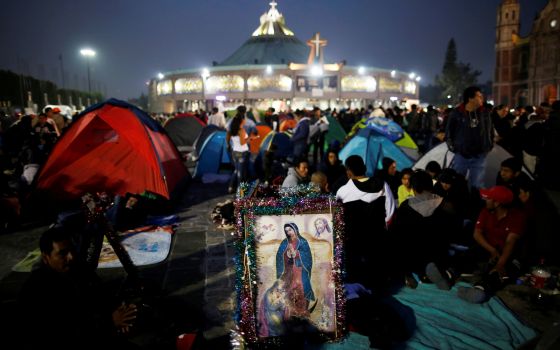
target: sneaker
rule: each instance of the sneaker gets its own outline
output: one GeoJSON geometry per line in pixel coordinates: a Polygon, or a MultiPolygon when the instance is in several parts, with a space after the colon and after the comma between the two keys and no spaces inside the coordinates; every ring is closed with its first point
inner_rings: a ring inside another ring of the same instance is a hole
{"type": "Polygon", "coordinates": [[[450,291],[452,284],[450,275],[446,270],[443,274],[435,263],[431,262],[426,267],[426,274],[430,281],[436,285],[438,289],[450,291]]]}

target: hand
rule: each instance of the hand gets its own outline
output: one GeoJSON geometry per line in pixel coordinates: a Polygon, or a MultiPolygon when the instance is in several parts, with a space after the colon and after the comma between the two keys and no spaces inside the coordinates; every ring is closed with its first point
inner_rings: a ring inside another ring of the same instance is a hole
{"type": "Polygon", "coordinates": [[[112,313],[112,317],[113,323],[119,333],[125,334],[129,332],[131,326],[132,328],[132,323],[136,318],[137,313],[137,309],[136,305],[132,304],[127,304],[129,305],[123,303],[112,313]]]}

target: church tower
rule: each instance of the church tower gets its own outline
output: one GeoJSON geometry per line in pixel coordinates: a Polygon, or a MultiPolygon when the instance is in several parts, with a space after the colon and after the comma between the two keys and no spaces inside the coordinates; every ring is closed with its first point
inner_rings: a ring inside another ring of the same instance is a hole
{"type": "Polygon", "coordinates": [[[506,104],[510,105],[515,104],[515,97],[513,96],[512,85],[513,81],[518,79],[517,72],[520,70],[515,68],[520,64],[515,42],[519,36],[520,22],[519,16],[520,8],[518,0],[503,0],[497,9],[496,43],[495,42],[496,62],[494,84],[493,89],[495,104],[506,104]]]}

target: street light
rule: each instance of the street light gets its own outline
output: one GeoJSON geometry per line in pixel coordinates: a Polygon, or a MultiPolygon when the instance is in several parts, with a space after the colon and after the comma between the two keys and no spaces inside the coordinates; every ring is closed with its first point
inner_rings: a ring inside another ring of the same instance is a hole
{"type": "Polygon", "coordinates": [[[90,95],[91,93],[91,88],[90,69],[90,58],[95,57],[96,53],[95,51],[89,48],[85,48],[80,50],[80,54],[86,58],[87,65],[88,83],[88,91],[90,95]]]}

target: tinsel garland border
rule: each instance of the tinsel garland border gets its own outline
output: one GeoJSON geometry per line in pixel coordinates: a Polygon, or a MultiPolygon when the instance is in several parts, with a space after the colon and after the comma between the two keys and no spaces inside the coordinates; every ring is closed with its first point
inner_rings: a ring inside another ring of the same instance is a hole
{"type": "Polygon", "coordinates": [[[237,331],[241,337],[247,344],[262,343],[268,343],[272,345],[282,345],[282,338],[268,338],[262,339],[257,336],[257,322],[255,313],[257,309],[256,295],[259,281],[257,271],[254,224],[258,215],[298,215],[308,213],[333,213],[333,237],[334,243],[332,278],[335,284],[336,302],[336,330],[334,334],[321,333],[325,341],[335,341],[345,336],[346,332],[345,314],[346,302],[344,295],[342,279],[343,273],[343,252],[344,228],[342,207],[333,196],[319,194],[313,185],[304,185],[280,190],[278,198],[269,197],[263,198],[243,197],[243,193],[250,191],[250,185],[244,183],[240,186],[235,203],[235,221],[236,229],[234,243],[236,254],[234,259],[236,276],[235,285],[237,298],[236,309],[234,318],[237,326],[237,331]]]}

